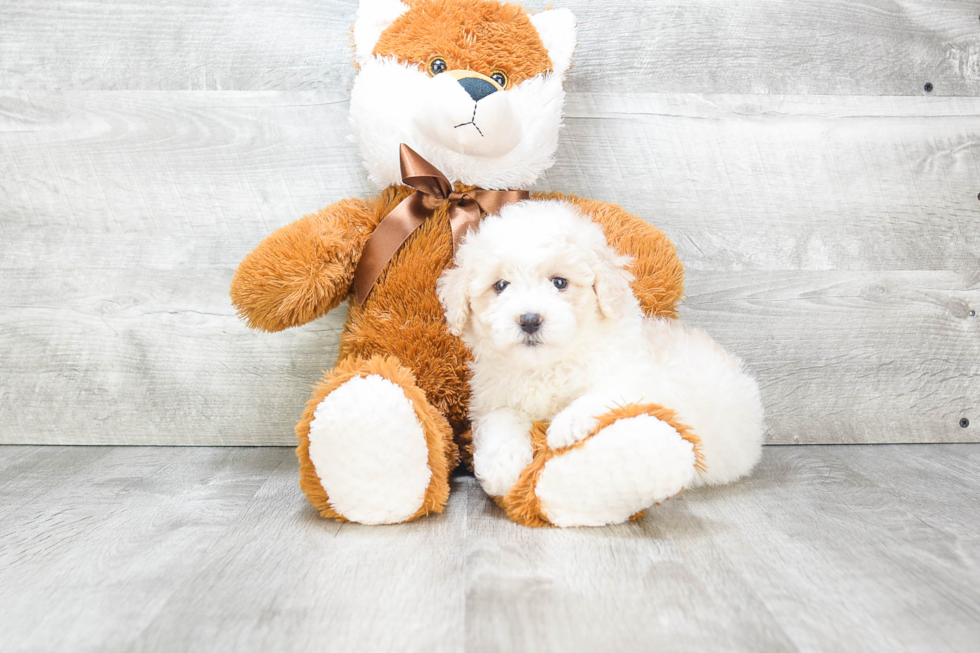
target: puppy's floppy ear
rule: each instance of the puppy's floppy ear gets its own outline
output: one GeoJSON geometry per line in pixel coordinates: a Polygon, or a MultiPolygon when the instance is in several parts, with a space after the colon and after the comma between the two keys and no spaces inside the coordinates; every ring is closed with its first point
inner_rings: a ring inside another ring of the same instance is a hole
{"type": "Polygon", "coordinates": [[[633,279],[633,275],[625,269],[633,260],[627,256],[622,256],[606,243],[603,237],[601,242],[593,243],[593,257],[591,265],[595,278],[593,287],[601,313],[607,318],[616,319],[622,316],[635,301],[630,284],[633,279]]]}
{"type": "Polygon", "coordinates": [[[460,337],[471,313],[470,300],[467,289],[468,283],[468,275],[464,267],[458,266],[448,269],[441,275],[437,282],[437,294],[444,309],[449,331],[453,335],[460,337]]]}

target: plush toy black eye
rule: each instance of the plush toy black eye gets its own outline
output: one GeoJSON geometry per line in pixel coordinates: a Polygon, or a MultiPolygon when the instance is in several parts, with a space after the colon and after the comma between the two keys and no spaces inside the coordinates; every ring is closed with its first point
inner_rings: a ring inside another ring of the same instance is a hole
{"type": "Polygon", "coordinates": [[[507,75],[500,71],[494,71],[489,77],[499,84],[501,88],[506,88],[508,80],[507,75]]]}
{"type": "Polygon", "coordinates": [[[501,293],[509,286],[509,282],[504,280],[499,280],[494,284],[493,289],[499,294],[501,293]]]}
{"type": "Polygon", "coordinates": [[[437,75],[447,70],[448,66],[446,62],[443,58],[439,57],[435,57],[429,61],[429,72],[433,75],[437,75]]]}
{"type": "Polygon", "coordinates": [[[565,278],[558,277],[554,277],[551,281],[556,288],[561,291],[567,288],[568,283],[565,278]]]}

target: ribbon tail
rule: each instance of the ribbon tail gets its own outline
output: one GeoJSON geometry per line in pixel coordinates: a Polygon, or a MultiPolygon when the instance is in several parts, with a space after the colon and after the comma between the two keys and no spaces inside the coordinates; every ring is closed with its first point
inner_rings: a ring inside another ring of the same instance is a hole
{"type": "Polygon", "coordinates": [[[448,196],[452,191],[453,187],[444,174],[407,145],[403,143],[400,150],[400,162],[402,183],[431,196],[442,199],[448,196]]]}
{"type": "Polygon", "coordinates": [[[378,225],[367,241],[354,273],[353,288],[359,303],[363,305],[387,265],[411,234],[446,200],[450,200],[449,214],[454,254],[466,232],[478,225],[483,214],[496,213],[503,205],[529,198],[529,191],[492,191],[473,189],[470,194],[452,193],[452,185],[445,176],[406,144],[401,144],[400,159],[403,183],[417,190],[394,208],[378,225]]]}
{"type": "Polygon", "coordinates": [[[422,206],[421,193],[417,191],[402,201],[380,222],[371,235],[366,244],[354,273],[353,286],[359,303],[363,305],[387,264],[406,240],[425,220],[431,212],[422,206]]]}
{"type": "Polygon", "coordinates": [[[482,214],[480,206],[474,201],[470,200],[464,205],[454,204],[450,210],[450,223],[452,234],[453,252],[455,253],[464,236],[469,230],[477,227],[481,220],[482,214]]]}

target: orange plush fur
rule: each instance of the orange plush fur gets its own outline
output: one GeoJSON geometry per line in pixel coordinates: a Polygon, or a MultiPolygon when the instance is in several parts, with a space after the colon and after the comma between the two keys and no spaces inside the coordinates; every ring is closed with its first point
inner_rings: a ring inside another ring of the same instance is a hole
{"type": "MultiPolygon", "coordinates": [[[[429,401],[453,434],[465,461],[469,463],[468,378],[469,352],[460,339],[448,333],[435,289],[436,280],[452,262],[452,244],[446,203],[412,235],[387,265],[363,307],[352,300],[340,342],[338,369],[348,360],[384,356],[400,362],[413,376],[429,401]]],[[[278,331],[320,317],[349,296],[356,261],[353,251],[359,252],[373,227],[413,190],[406,186],[393,187],[368,200],[344,200],[282,228],[267,237],[241,264],[232,282],[232,298],[241,315],[251,326],[268,331],[278,331]],[[343,257],[321,257],[319,252],[343,252],[343,257]],[[290,311],[275,310],[276,305],[289,307],[290,311]]],[[[647,315],[673,317],[683,293],[683,270],[672,243],[659,230],[615,205],[554,193],[532,195],[532,199],[567,199],[602,226],[610,245],[633,258],[634,291],[647,315]]],[[[313,410],[326,393],[322,384],[311,398],[304,419],[298,426],[300,465],[311,470],[306,439],[313,410]]],[[[314,498],[307,483],[303,488],[318,507],[325,502],[314,498]]],[[[457,185],[460,192],[472,187],[457,185]]]]}
{"type": "Polygon", "coordinates": [[[324,517],[343,520],[342,516],[334,511],[309,456],[309,429],[317,404],[328,394],[355,376],[378,375],[398,385],[414,406],[416,415],[423,428],[427,442],[429,452],[428,465],[433,474],[424,496],[423,505],[412,518],[435,512],[441,512],[449,495],[448,477],[458,459],[457,449],[445,421],[427,400],[424,393],[419,389],[411,372],[393,359],[378,356],[366,360],[355,357],[345,359],[316,387],[296,430],[299,442],[297,452],[300,463],[300,485],[310,501],[324,517]]]}
{"type": "Polygon", "coordinates": [[[426,3],[407,2],[411,9],[396,20],[376,44],[373,54],[388,57],[393,57],[402,62],[417,65],[423,69],[436,56],[445,59],[449,70],[468,70],[488,76],[497,71],[503,72],[508,78],[508,86],[518,84],[527,79],[551,70],[550,58],[524,8],[518,5],[480,2],[454,3],[432,12],[426,3]]]}
{"type": "MultiPolygon", "coordinates": [[[[400,386],[414,406],[429,444],[431,481],[418,515],[441,511],[448,497],[449,476],[461,457],[469,458],[468,384],[470,355],[461,340],[448,332],[436,291],[436,280],[452,262],[453,253],[447,203],[412,234],[387,265],[363,306],[352,298],[352,278],[365,243],[378,223],[413,190],[406,186],[393,186],[366,200],[345,199],[273,232],[242,262],[233,279],[230,293],[241,317],[252,327],[275,332],[311,321],[351,298],[336,367],[314,391],[297,428],[301,488],[323,516],[343,519],[332,508],[309,457],[309,429],[315,407],[332,390],[353,376],[377,374],[400,386]]],[[[552,69],[548,54],[523,8],[513,5],[459,0],[442,4],[451,9],[439,14],[425,14],[425,3],[407,3],[414,8],[400,17],[378,42],[374,52],[422,67],[434,55],[445,57],[450,68],[470,69],[488,76],[499,69],[514,83],[552,69]]],[[[672,243],[655,227],[613,205],[550,192],[533,198],[566,199],[601,225],[611,246],[633,258],[634,291],[646,315],[674,317],[683,292],[683,270],[672,243]]],[[[514,499],[508,513],[523,523],[537,523],[541,518],[531,498],[534,488],[525,485],[525,499],[514,499]]],[[[473,187],[456,185],[459,192],[473,187]]]]}

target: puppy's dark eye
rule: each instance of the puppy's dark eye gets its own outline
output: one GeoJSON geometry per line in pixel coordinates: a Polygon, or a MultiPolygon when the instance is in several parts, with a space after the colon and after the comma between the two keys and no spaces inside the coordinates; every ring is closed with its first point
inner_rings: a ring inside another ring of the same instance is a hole
{"type": "Polygon", "coordinates": [[[507,75],[500,71],[494,71],[489,77],[499,84],[501,88],[506,88],[508,80],[507,75]]]}
{"type": "Polygon", "coordinates": [[[551,279],[554,286],[559,290],[563,290],[567,288],[568,283],[566,279],[561,277],[555,277],[551,279]]]}
{"type": "Polygon", "coordinates": [[[446,61],[442,58],[437,56],[432,58],[429,62],[428,67],[429,72],[434,76],[446,71],[448,68],[446,61]]]}
{"type": "Polygon", "coordinates": [[[499,294],[501,293],[510,285],[508,281],[503,280],[499,280],[494,284],[493,289],[499,294]]]}

